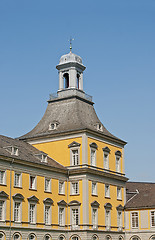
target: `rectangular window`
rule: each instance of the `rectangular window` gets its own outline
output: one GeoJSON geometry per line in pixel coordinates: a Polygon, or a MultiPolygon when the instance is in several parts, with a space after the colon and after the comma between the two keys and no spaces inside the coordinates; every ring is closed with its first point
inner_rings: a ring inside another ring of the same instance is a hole
{"type": "Polygon", "coordinates": [[[36,178],[34,176],[30,176],[30,189],[36,189],[36,178]]]}
{"type": "Polygon", "coordinates": [[[116,172],[120,172],[120,157],[118,156],[116,156],[116,172]]]}
{"type": "Polygon", "coordinates": [[[5,184],[5,171],[0,171],[0,184],[5,184]]]}
{"type": "Polygon", "coordinates": [[[35,223],[35,206],[36,208],[35,204],[30,204],[29,209],[29,222],[31,223],[35,223]]]}
{"type": "Polygon", "coordinates": [[[138,228],[138,212],[135,212],[131,213],[131,218],[132,228],[138,228]]]}
{"type": "Polygon", "coordinates": [[[20,203],[18,202],[14,202],[14,221],[16,222],[20,222],[20,203]]]}
{"type": "Polygon", "coordinates": [[[97,195],[97,183],[93,182],[92,183],[92,195],[97,195]]]}
{"type": "Polygon", "coordinates": [[[72,185],[72,195],[77,195],[79,192],[79,183],[77,182],[73,182],[72,185]]]}
{"type": "Polygon", "coordinates": [[[110,186],[106,184],[105,187],[105,197],[109,198],[110,196],[110,186]]]}
{"type": "Polygon", "coordinates": [[[51,190],[51,180],[46,178],[45,179],[45,190],[46,192],[50,192],[51,190]]]}
{"type": "Polygon", "coordinates": [[[74,150],[72,150],[72,165],[79,165],[79,156],[78,149],[74,150]]]}
{"type": "Polygon", "coordinates": [[[151,227],[155,227],[155,211],[151,211],[151,227]]]}
{"type": "Polygon", "coordinates": [[[14,178],[14,186],[17,187],[21,187],[21,174],[19,173],[15,173],[14,178]]]}
{"type": "Polygon", "coordinates": [[[72,225],[74,226],[78,226],[79,224],[79,213],[78,209],[72,209],[72,225]]]}
{"type": "Polygon", "coordinates": [[[120,211],[119,210],[117,214],[118,220],[117,219],[118,224],[118,230],[122,230],[122,212],[120,211]]]}
{"type": "Polygon", "coordinates": [[[104,153],[104,169],[109,169],[109,155],[106,153],[104,153]]]}
{"type": "Polygon", "coordinates": [[[46,225],[50,224],[50,206],[46,206],[45,204],[45,216],[44,217],[45,221],[45,225],[46,225]]]}
{"type": "Polygon", "coordinates": [[[122,191],[120,187],[117,187],[117,199],[120,200],[122,199],[122,191]]]}
{"type": "Polygon", "coordinates": [[[64,187],[64,182],[63,181],[59,181],[59,194],[64,194],[65,193],[64,189],[65,185],[64,187]]]}
{"type": "Polygon", "coordinates": [[[64,226],[64,208],[61,208],[60,206],[59,211],[59,224],[60,226],[64,226]]]}
{"type": "Polygon", "coordinates": [[[96,228],[97,226],[97,209],[93,208],[92,211],[92,222],[93,228],[96,228]]]}
{"type": "Polygon", "coordinates": [[[110,210],[106,210],[105,221],[107,230],[108,229],[109,231],[111,223],[110,222],[110,210]]]}
{"type": "Polygon", "coordinates": [[[3,221],[4,219],[4,201],[0,201],[0,221],[3,221]]]}
{"type": "Polygon", "coordinates": [[[91,149],[91,164],[92,166],[96,166],[96,151],[93,149],[91,149]]]}

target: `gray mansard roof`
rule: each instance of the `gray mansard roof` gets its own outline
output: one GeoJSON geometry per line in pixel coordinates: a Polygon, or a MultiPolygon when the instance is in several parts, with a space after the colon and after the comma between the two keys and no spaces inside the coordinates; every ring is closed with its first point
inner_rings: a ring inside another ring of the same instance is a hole
{"type": "Polygon", "coordinates": [[[94,108],[93,103],[87,96],[84,92],[77,90],[68,90],[57,94],[58,96],[48,101],[48,105],[45,113],[43,117],[33,130],[23,136],[19,138],[24,140],[29,139],[33,139],[41,137],[51,137],[57,134],[85,130],[90,130],[101,135],[109,138],[113,140],[118,141],[125,146],[126,143],[113,135],[105,128],[98,118],[94,108]],[[50,125],[55,123],[55,129],[50,130],[50,125]]]}
{"type": "Polygon", "coordinates": [[[11,159],[18,160],[21,162],[26,163],[32,164],[30,163],[36,164],[41,166],[42,165],[54,168],[57,170],[59,169],[63,170],[67,169],[66,168],[54,160],[45,153],[41,151],[40,151],[28,143],[15,139],[1,135],[0,136],[0,158],[3,159],[11,159]],[[47,161],[45,162],[41,160],[42,155],[47,156],[47,161]],[[13,149],[15,149],[17,150],[17,154],[14,154],[13,149]]]}

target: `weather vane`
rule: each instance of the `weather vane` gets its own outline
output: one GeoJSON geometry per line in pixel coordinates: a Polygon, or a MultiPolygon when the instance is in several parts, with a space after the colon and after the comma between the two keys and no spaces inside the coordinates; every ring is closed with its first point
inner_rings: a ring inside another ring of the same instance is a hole
{"type": "Polygon", "coordinates": [[[74,39],[70,37],[70,40],[68,40],[70,43],[70,52],[72,52],[72,42],[74,39]]]}

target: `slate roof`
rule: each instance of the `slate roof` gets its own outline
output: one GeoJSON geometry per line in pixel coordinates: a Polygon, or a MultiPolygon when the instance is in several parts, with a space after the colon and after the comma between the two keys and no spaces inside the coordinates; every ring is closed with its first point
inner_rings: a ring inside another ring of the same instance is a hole
{"type": "Polygon", "coordinates": [[[3,156],[6,157],[17,159],[24,161],[30,162],[34,163],[48,166],[59,169],[63,169],[65,170],[66,168],[51,158],[47,156],[47,162],[41,162],[41,161],[37,156],[44,153],[40,151],[31,145],[23,141],[19,141],[19,140],[8,137],[1,135],[0,136],[0,153],[1,159],[3,156]],[[18,149],[18,156],[14,155],[10,155],[12,154],[6,149],[9,147],[17,147],[18,149]]]}
{"type": "Polygon", "coordinates": [[[155,208],[155,183],[139,182],[127,182],[126,185],[126,192],[127,202],[125,206],[125,209],[132,209],[149,208],[155,208]]]}
{"type": "Polygon", "coordinates": [[[49,101],[46,111],[43,117],[40,122],[36,125],[36,127],[28,133],[20,137],[19,139],[24,139],[24,140],[33,138],[38,137],[49,136],[49,137],[54,135],[57,134],[80,130],[87,130],[85,129],[91,130],[98,133],[103,136],[103,135],[109,137],[113,139],[122,142],[120,143],[124,145],[127,143],[111,134],[103,125],[100,121],[97,115],[93,106],[93,102],[89,101],[87,101],[84,99],[77,96],[71,96],[73,97],[60,98],[59,100],[59,98],[55,100],[49,101]],[[49,130],[49,125],[54,122],[58,122],[57,129],[53,130],[49,130]],[[97,124],[101,124],[102,126],[102,131],[97,130],[97,124]]]}

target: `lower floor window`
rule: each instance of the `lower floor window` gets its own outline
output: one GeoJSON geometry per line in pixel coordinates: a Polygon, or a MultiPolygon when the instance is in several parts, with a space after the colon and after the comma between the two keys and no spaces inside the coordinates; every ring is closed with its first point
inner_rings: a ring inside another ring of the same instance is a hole
{"type": "Polygon", "coordinates": [[[45,224],[50,224],[50,206],[45,206],[45,224]]]}
{"type": "Polygon", "coordinates": [[[64,208],[59,208],[59,225],[62,226],[64,225],[64,208]]]}
{"type": "Polygon", "coordinates": [[[20,238],[19,234],[15,234],[13,239],[16,240],[20,240],[20,238]]]}
{"type": "MultiPolygon", "coordinates": [[[[79,213],[78,209],[72,209],[72,225],[77,226],[79,223],[79,213]]],[[[74,240],[76,240],[75,238],[74,240]]]]}
{"type": "MultiPolygon", "coordinates": [[[[0,201],[0,221],[4,220],[4,201],[0,201]]],[[[1,233],[1,235],[2,235],[2,234],[1,233]]]]}
{"type": "MultiPolygon", "coordinates": [[[[35,223],[35,204],[30,204],[29,215],[29,219],[30,223],[35,223]]],[[[33,235],[32,234],[32,236],[33,236],[33,235]]],[[[33,238],[32,237],[32,239],[33,239],[33,238]]]]}
{"type": "Polygon", "coordinates": [[[35,240],[35,237],[32,233],[29,237],[29,240],[35,240]]]}
{"type": "Polygon", "coordinates": [[[1,232],[0,234],[0,240],[3,240],[4,238],[4,236],[1,232]]]}
{"type": "Polygon", "coordinates": [[[93,208],[92,211],[92,223],[93,227],[96,227],[97,225],[97,209],[93,208]]]}

